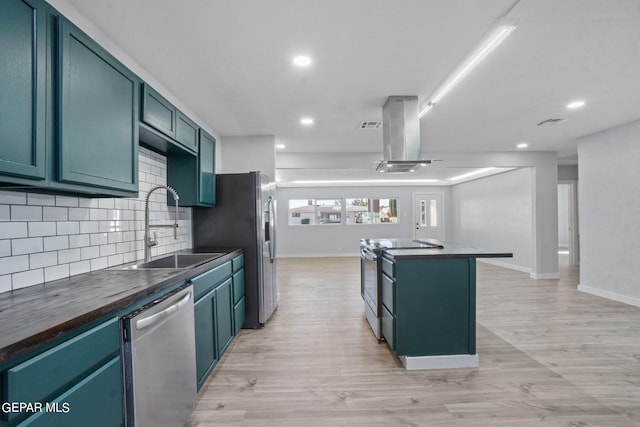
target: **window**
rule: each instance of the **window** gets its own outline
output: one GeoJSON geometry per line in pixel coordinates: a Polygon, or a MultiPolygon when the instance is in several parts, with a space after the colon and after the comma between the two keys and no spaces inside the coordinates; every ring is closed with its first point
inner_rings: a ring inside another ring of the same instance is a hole
{"type": "Polygon", "coordinates": [[[385,199],[377,198],[356,198],[352,199],[346,199],[346,204],[347,224],[369,224],[394,223],[398,223],[398,213],[397,209],[398,203],[398,198],[389,198],[385,199]]]}
{"type": "Polygon", "coordinates": [[[289,200],[288,221],[288,225],[305,225],[328,224],[342,224],[342,199],[307,199],[305,200],[289,200]]]}

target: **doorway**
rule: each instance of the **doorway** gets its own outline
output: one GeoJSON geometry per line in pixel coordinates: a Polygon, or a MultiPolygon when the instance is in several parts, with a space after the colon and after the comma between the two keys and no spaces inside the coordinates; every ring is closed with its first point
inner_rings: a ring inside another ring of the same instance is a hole
{"type": "Polygon", "coordinates": [[[559,181],[558,188],[558,248],[559,264],[567,264],[575,266],[579,265],[579,232],[577,192],[577,181],[572,180],[566,181],[559,181]]]}
{"type": "Polygon", "coordinates": [[[431,239],[444,240],[444,218],[443,197],[443,193],[413,193],[414,231],[414,239],[431,239]]]}

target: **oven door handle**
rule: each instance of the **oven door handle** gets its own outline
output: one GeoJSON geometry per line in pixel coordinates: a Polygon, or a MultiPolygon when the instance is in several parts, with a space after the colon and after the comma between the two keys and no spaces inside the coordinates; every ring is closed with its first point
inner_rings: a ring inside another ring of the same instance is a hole
{"type": "Polygon", "coordinates": [[[360,254],[361,252],[361,257],[371,261],[377,261],[378,256],[374,253],[370,251],[365,249],[361,249],[360,254]]]}

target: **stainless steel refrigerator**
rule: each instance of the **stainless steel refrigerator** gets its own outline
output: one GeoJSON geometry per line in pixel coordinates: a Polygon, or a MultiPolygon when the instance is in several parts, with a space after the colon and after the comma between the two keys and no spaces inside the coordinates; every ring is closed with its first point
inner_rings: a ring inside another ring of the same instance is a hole
{"type": "Polygon", "coordinates": [[[244,249],[245,297],[245,306],[246,314],[244,328],[259,328],[267,321],[276,309],[279,298],[278,292],[275,249],[276,233],[276,187],[273,179],[259,172],[216,175],[216,206],[212,208],[193,208],[193,245],[195,250],[238,247],[244,249]]]}

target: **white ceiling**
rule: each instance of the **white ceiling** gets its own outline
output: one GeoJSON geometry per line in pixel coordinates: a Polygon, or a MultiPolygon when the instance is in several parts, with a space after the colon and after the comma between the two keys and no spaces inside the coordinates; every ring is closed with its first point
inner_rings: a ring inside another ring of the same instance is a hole
{"type": "Polygon", "coordinates": [[[570,163],[577,158],[575,138],[640,118],[640,1],[634,0],[349,0],[67,0],[220,135],[272,135],[291,152],[382,152],[382,130],[358,130],[360,120],[382,120],[382,106],[389,95],[418,95],[422,102],[505,12],[520,23],[513,34],[421,120],[422,151],[512,151],[518,142],[527,141],[531,150],[557,151],[561,163],[570,163]],[[313,65],[303,69],[292,66],[292,56],[303,53],[313,56],[313,65]],[[565,104],[575,99],[584,99],[587,105],[580,110],[566,111],[565,104]],[[548,118],[566,118],[565,122],[551,126],[535,126],[548,118]],[[316,123],[309,128],[299,125],[301,116],[312,116],[316,123]]]}

